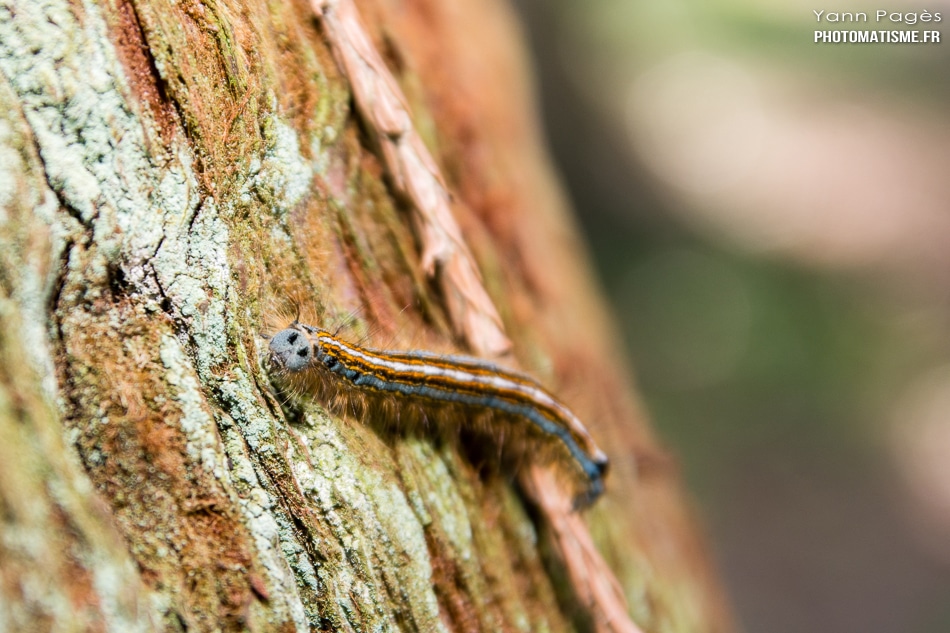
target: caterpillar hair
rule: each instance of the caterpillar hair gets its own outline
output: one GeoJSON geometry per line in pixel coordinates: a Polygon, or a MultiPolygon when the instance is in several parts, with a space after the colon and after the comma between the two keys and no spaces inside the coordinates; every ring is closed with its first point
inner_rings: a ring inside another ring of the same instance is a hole
{"type": "Polygon", "coordinates": [[[295,322],[275,335],[269,341],[269,366],[277,383],[293,392],[310,394],[334,413],[395,420],[403,428],[420,423],[434,423],[443,428],[458,426],[463,419],[476,428],[481,423],[503,439],[499,451],[509,456],[532,459],[553,460],[565,465],[582,487],[574,500],[575,509],[590,506],[603,491],[608,461],[579,419],[550,393],[530,378],[472,357],[442,355],[420,351],[404,352],[370,349],[345,342],[330,331],[295,322]]]}

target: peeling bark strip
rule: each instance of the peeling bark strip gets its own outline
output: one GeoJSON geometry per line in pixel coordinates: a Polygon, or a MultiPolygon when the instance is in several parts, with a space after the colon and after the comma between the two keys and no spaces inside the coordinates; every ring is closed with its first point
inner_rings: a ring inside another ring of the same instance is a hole
{"type": "Polygon", "coordinates": [[[566,505],[562,495],[558,494],[550,472],[533,466],[523,480],[529,493],[547,518],[556,544],[570,576],[570,581],[581,603],[593,606],[591,611],[597,630],[613,633],[643,633],[630,617],[622,588],[607,564],[599,553],[583,520],[566,505]]]}
{"type": "Polygon", "coordinates": [[[476,353],[495,358],[511,348],[496,308],[484,287],[476,264],[451,211],[451,196],[439,169],[415,128],[404,95],[365,30],[352,0],[312,0],[311,7],[320,18],[330,45],[350,84],[357,107],[381,147],[383,159],[394,186],[411,204],[413,224],[422,246],[422,264],[428,275],[438,280],[456,331],[476,353]]]}

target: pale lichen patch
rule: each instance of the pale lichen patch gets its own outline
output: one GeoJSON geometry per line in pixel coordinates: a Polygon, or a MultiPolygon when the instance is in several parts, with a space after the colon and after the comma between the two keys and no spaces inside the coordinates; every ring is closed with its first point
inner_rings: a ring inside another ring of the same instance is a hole
{"type": "Polygon", "coordinates": [[[3,263],[16,270],[16,276],[7,280],[9,291],[21,315],[18,337],[23,341],[23,349],[41,382],[44,393],[50,401],[55,401],[57,392],[54,367],[46,329],[47,321],[46,307],[49,296],[49,270],[54,266],[62,247],[57,243],[56,236],[46,225],[58,207],[55,195],[46,185],[29,127],[22,117],[17,100],[5,78],[0,77],[0,250],[3,254],[3,263]]]}
{"type": "Polygon", "coordinates": [[[458,484],[449,472],[444,460],[433,448],[431,442],[411,440],[406,442],[406,447],[414,456],[417,464],[424,464],[427,477],[423,480],[426,485],[424,496],[426,511],[447,535],[456,553],[464,560],[470,560],[473,555],[472,529],[464,501],[459,493],[458,484]]]}
{"type": "Polygon", "coordinates": [[[209,198],[203,202],[189,226],[177,229],[163,241],[151,261],[158,283],[184,321],[190,325],[189,331],[195,343],[196,368],[203,381],[212,380],[211,368],[228,360],[226,300],[230,272],[227,255],[229,232],[226,224],[219,216],[215,203],[209,198]]]}
{"type": "Polygon", "coordinates": [[[213,419],[205,406],[205,401],[191,367],[178,340],[169,335],[164,335],[161,340],[160,357],[166,369],[165,379],[174,390],[172,394],[180,407],[182,413],[179,424],[187,439],[186,448],[189,457],[200,464],[220,481],[227,484],[229,476],[225,466],[223,452],[217,440],[216,429],[213,419]]]}
{"type": "Polygon", "coordinates": [[[242,201],[250,202],[250,196],[252,192],[279,217],[283,217],[310,192],[313,180],[313,171],[309,162],[301,155],[298,134],[296,130],[276,116],[269,116],[263,127],[266,146],[262,159],[255,158],[250,162],[247,179],[241,189],[242,201]]]}
{"type": "MultiPolygon", "coordinates": [[[[391,630],[395,625],[394,614],[380,607],[386,602],[380,592],[385,586],[420,630],[443,630],[437,598],[432,590],[431,563],[422,525],[391,471],[393,464],[376,468],[360,460],[350,443],[356,440],[339,433],[339,422],[311,410],[304,413],[307,424],[297,428],[304,453],[295,458],[294,471],[303,490],[307,491],[318,507],[342,550],[343,558],[334,570],[334,601],[343,614],[372,610],[377,612],[380,630],[391,630]],[[396,573],[401,581],[393,581],[392,573],[396,573]]],[[[360,429],[359,434],[371,435],[370,429],[360,429]]]]}
{"type": "Polygon", "coordinates": [[[246,373],[240,368],[235,368],[230,379],[219,381],[217,388],[221,398],[228,406],[228,413],[241,430],[243,436],[249,447],[258,454],[276,453],[280,452],[276,445],[274,422],[267,411],[263,409],[260,402],[254,395],[254,389],[246,373]]]}
{"type": "Polygon", "coordinates": [[[287,551],[292,550],[298,558],[303,551],[296,542],[291,529],[282,529],[269,510],[273,507],[273,500],[267,491],[262,488],[255,472],[254,464],[244,450],[244,441],[234,424],[223,424],[222,439],[229,462],[231,475],[239,496],[239,505],[244,521],[253,539],[260,563],[268,577],[268,585],[277,590],[271,599],[278,605],[275,610],[287,610],[298,631],[309,631],[306,610],[299,594],[297,584],[299,580],[288,565],[287,551]]]}

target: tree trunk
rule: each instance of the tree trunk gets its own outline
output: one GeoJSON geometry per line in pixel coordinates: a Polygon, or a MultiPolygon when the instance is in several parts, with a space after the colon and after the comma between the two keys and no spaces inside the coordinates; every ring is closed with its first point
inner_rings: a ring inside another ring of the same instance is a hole
{"type": "MultiPolygon", "coordinates": [[[[456,443],[331,417],[317,404],[274,394],[260,356],[292,304],[317,325],[337,326],[356,313],[356,330],[376,346],[482,351],[452,309],[451,286],[426,276],[412,190],[403,190],[385,146],[393,137],[376,129],[324,18],[302,0],[0,0],[0,561],[0,630],[276,630],[556,631],[603,627],[572,583],[550,523],[503,469],[486,468],[456,443]]],[[[397,81],[422,139],[440,167],[453,212],[495,307],[515,360],[570,402],[613,459],[607,494],[585,517],[602,554],[617,575],[634,621],[645,631],[727,631],[731,625],[672,468],[656,447],[630,394],[609,324],[539,142],[518,37],[508,10],[492,0],[365,0],[358,5],[372,45],[397,81]]]]}

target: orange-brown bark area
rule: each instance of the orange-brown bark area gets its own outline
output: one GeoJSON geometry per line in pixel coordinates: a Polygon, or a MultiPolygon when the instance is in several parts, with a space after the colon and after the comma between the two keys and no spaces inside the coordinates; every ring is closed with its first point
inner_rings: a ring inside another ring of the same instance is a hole
{"type": "MultiPolygon", "coordinates": [[[[349,91],[307,2],[300,0],[102,0],[16,0],[0,21],[0,155],[17,188],[0,199],[5,216],[0,301],[4,330],[27,334],[0,337],[0,594],[23,623],[80,630],[247,630],[567,631],[591,625],[544,544],[545,528],[512,487],[513,474],[484,466],[451,441],[331,417],[307,399],[274,393],[259,359],[265,333],[283,326],[281,310],[329,327],[344,323],[370,344],[458,351],[441,295],[420,270],[418,248],[401,201],[393,195],[370,135],[352,110],[349,91]],[[7,538],[28,528],[45,531],[36,548],[7,538]],[[38,595],[30,575],[37,564],[52,570],[38,595]]],[[[517,32],[505,7],[493,1],[365,0],[359,4],[367,28],[409,98],[417,124],[457,198],[457,215],[523,366],[560,393],[589,425],[615,464],[606,497],[589,515],[589,524],[624,588],[634,619],[646,631],[725,631],[729,620],[669,460],[656,447],[634,400],[580,247],[540,146],[517,32]]]]}

